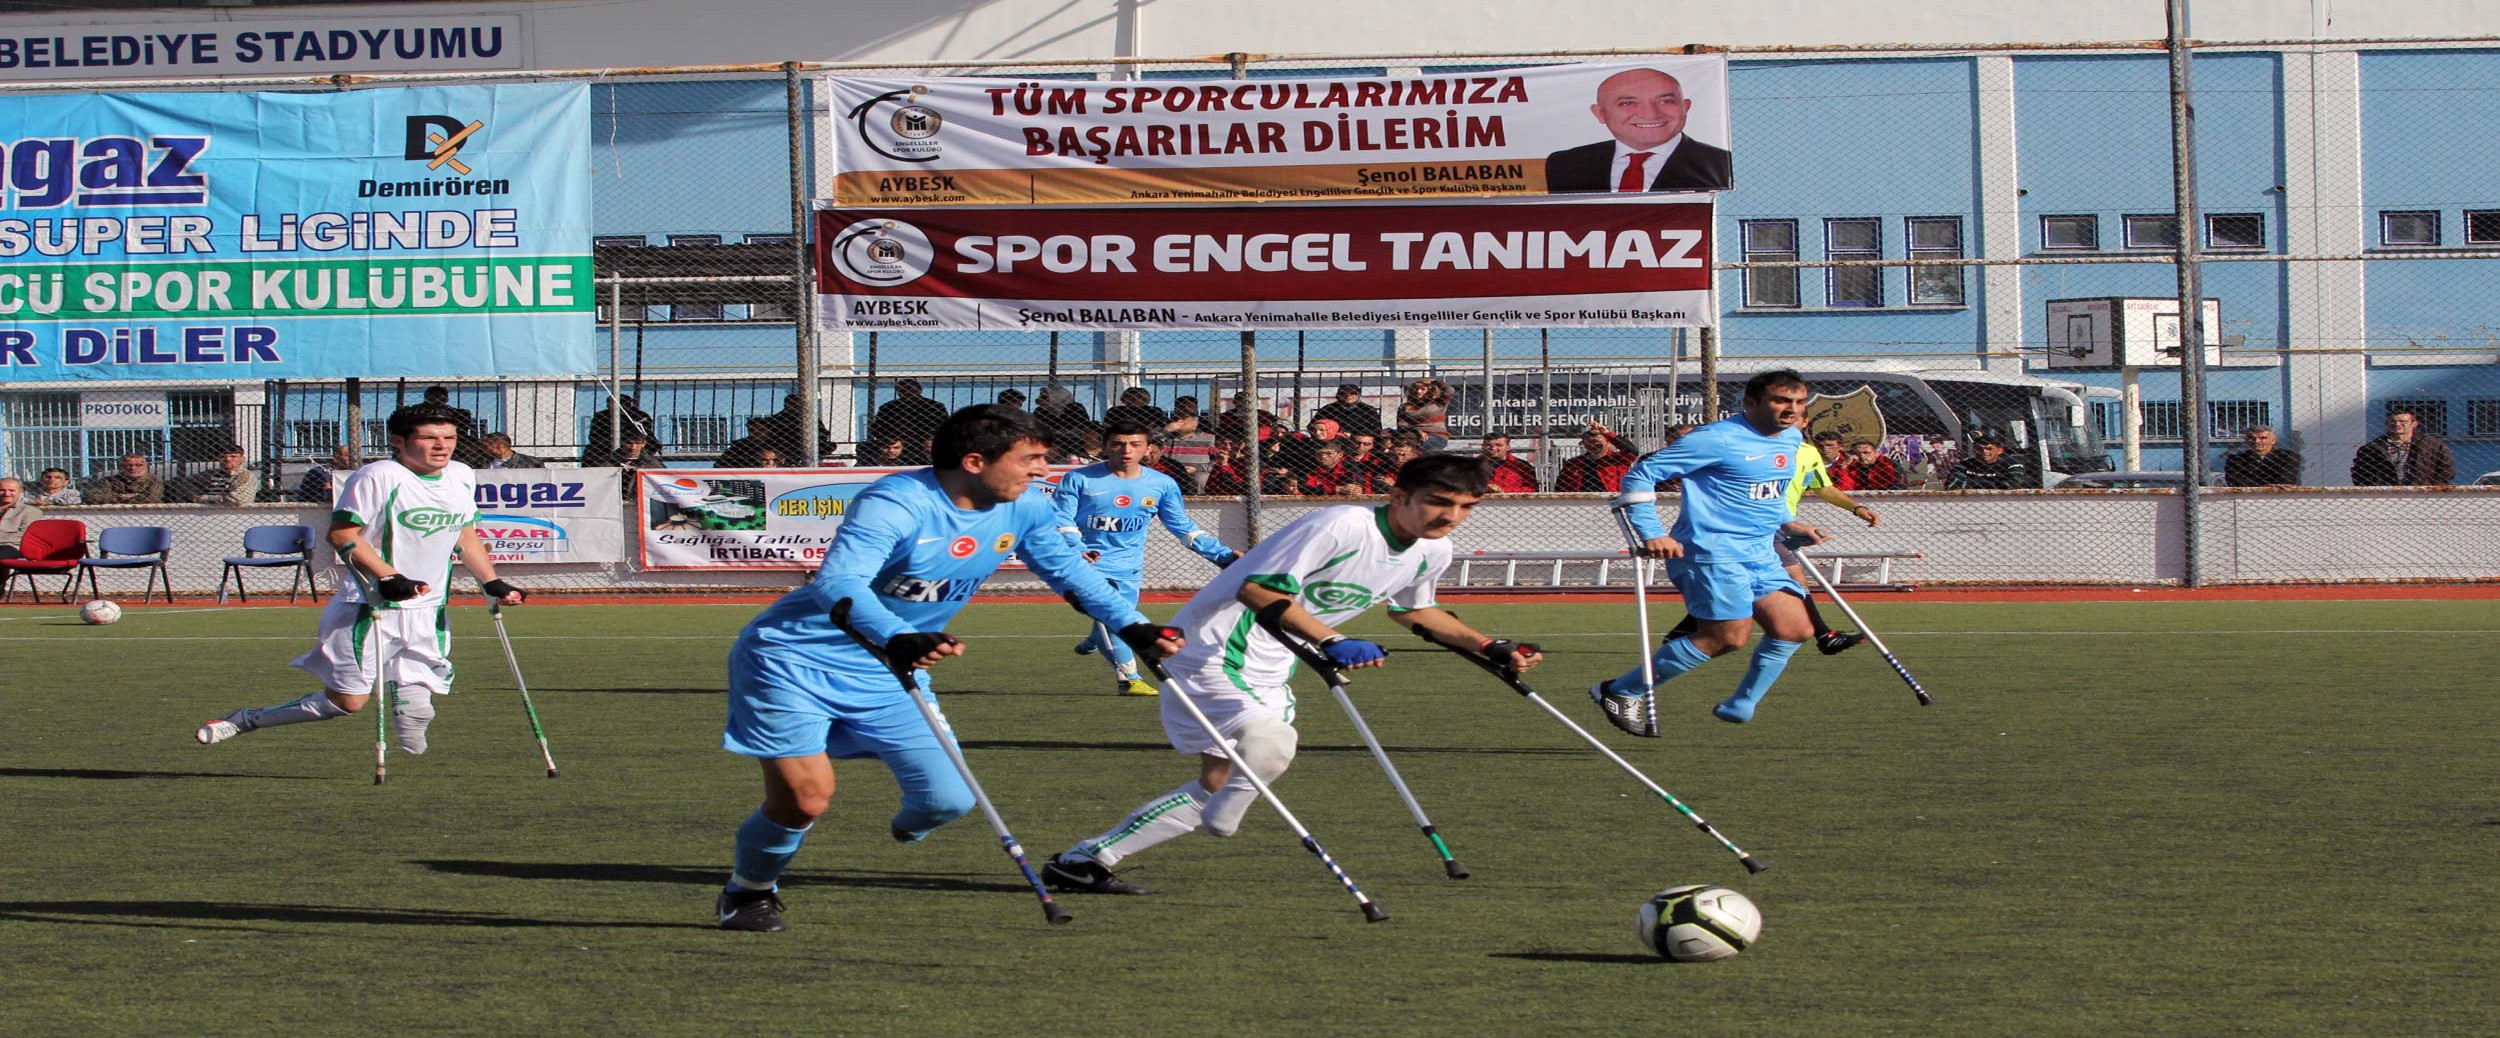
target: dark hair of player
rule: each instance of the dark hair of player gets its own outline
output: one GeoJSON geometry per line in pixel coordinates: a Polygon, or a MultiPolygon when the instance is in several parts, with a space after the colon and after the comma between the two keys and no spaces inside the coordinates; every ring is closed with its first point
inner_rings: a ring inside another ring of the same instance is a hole
{"type": "Polygon", "coordinates": [[[387,435],[394,437],[405,437],[413,435],[420,426],[438,424],[452,425],[456,428],[460,424],[456,415],[448,408],[442,405],[428,402],[404,406],[391,413],[386,422],[387,435]]]}
{"type": "Polygon", "coordinates": [[[1748,380],[1744,390],[1744,399],[1749,401],[1763,399],[1768,390],[1775,387],[1794,386],[1805,388],[1809,386],[1804,377],[1795,369],[1776,369],[1759,373],[1748,380]]]}
{"type": "Polygon", "coordinates": [[[1126,435],[1146,436],[1151,443],[1155,432],[1142,423],[1133,420],[1123,419],[1106,423],[1103,428],[1102,435],[1105,442],[1115,437],[1126,435]]]}
{"type": "Polygon", "coordinates": [[[992,461],[1002,457],[1019,444],[1026,441],[1050,442],[1039,420],[1031,412],[996,404],[971,405],[957,411],[938,427],[932,443],[932,459],[935,468],[942,471],[960,468],[964,458],[975,454],[992,461]]]}
{"type": "Polygon", "coordinates": [[[1482,458],[1474,455],[1441,452],[1424,455],[1402,465],[1396,476],[1396,488],[1412,493],[1420,493],[1437,489],[1450,493],[1481,497],[1490,492],[1489,464],[1482,458]]]}

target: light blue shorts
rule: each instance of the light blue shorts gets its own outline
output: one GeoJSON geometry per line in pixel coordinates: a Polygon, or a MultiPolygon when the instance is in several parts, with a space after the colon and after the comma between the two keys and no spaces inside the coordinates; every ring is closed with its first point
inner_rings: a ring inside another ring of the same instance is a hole
{"type": "Polygon", "coordinates": [[[1753,618],[1756,602],[1768,595],[1786,590],[1804,598],[1804,589],[1782,568],[1775,556],[1752,560],[1717,557],[1700,560],[1689,556],[1666,561],[1667,574],[1685,601],[1687,612],[1701,620],[1718,621],[1753,618]]]}
{"type": "MultiPolygon", "coordinates": [[[[759,758],[802,757],[822,753],[839,760],[943,750],[921,715],[897,682],[889,680],[876,687],[863,687],[854,679],[773,654],[752,651],[741,645],[732,649],[728,658],[728,711],[722,746],[732,752],[759,758]]],[[[914,672],[924,690],[927,686],[926,672],[914,672]]]]}

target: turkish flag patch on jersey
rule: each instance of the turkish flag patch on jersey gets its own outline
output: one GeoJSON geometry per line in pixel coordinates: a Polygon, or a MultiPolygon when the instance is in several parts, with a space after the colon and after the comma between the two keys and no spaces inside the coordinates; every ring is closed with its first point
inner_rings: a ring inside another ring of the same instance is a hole
{"type": "Polygon", "coordinates": [[[1131,506],[1132,502],[1132,498],[1128,495],[1122,494],[1114,497],[1113,502],[1114,506],[1124,508],[1131,506]]]}
{"type": "Polygon", "coordinates": [[[971,556],[978,549],[978,542],[970,536],[964,536],[956,539],[951,543],[948,550],[950,555],[957,558],[963,558],[971,556]]]}
{"type": "Polygon", "coordinates": [[[1789,464],[1789,456],[1785,454],[1775,455],[1774,462],[1776,468],[1785,469],[1789,464]]]}

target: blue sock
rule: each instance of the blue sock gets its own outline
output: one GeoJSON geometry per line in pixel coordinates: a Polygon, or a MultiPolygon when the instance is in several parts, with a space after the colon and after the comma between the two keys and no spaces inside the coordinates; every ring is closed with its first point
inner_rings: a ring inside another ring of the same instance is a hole
{"type": "Polygon", "coordinates": [[[1734,695],[1714,708],[1714,716],[1732,723],[1743,723],[1751,719],[1760,700],[1766,694],[1803,643],[1771,639],[1766,636],[1757,646],[1747,670],[1734,695]]]}
{"type": "MultiPolygon", "coordinates": [[[[1659,684],[1663,684],[1707,662],[1711,657],[1692,645],[1688,638],[1676,637],[1666,641],[1653,656],[1652,669],[1659,684]]],[[[1641,689],[1642,669],[1636,668],[1606,682],[1603,690],[1611,692],[1641,689]]]]}
{"type": "Polygon", "coordinates": [[[727,886],[730,891],[765,889],[777,889],[777,880],[804,842],[808,828],[790,829],[772,821],[759,809],[737,828],[734,872],[727,886]]]}

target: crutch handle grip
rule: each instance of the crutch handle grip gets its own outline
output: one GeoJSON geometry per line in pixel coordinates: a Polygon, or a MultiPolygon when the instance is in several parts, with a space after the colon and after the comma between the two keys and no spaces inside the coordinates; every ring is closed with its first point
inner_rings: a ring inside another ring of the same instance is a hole
{"type": "Polygon", "coordinates": [[[1279,600],[1261,608],[1255,615],[1256,622],[1295,656],[1321,676],[1329,685],[1342,687],[1348,684],[1341,666],[1328,656],[1283,626],[1282,618],[1291,606],[1290,600],[1279,600]]]}

